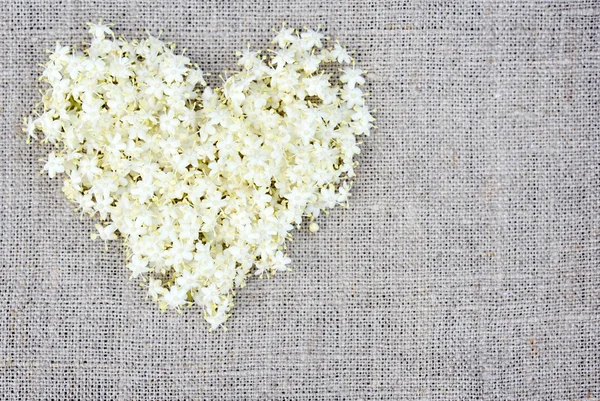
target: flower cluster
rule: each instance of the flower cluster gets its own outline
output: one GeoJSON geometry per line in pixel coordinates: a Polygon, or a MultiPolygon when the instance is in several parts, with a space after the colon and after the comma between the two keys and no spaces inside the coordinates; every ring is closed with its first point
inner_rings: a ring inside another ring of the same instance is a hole
{"type": "MultiPolygon", "coordinates": [[[[358,148],[357,135],[368,135],[374,120],[365,104],[364,77],[344,47],[337,44],[325,49],[323,33],[309,29],[299,32],[285,27],[274,37],[275,48],[264,53],[249,50],[239,54],[241,71],[225,80],[222,88],[207,87],[201,70],[185,56],[174,53],[175,46],[151,36],[138,42],[115,38],[109,26],[90,24],[93,41],[83,50],[57,45],[41,77],[50,85],[43,98],[43,113],[27,120],[25,129],[34,139],[40,130],[44,141],[55,145],[44,167],[50,176],[65,174],[63,192],[82,212],[99,218],[96,235],[105,241],[124,238],[132,277],[141,277],[150,294],[163,310],[198,305],[214,330],[228,318],[236,288],[242,288],[248,275],[268,276],[287,269],[290,260],[283,251],[291,231],[306,216],[314,220],[322,211],[347,202],[358,148]],[[344,67],[336,80],[331,66],[344,67]]],[[[309,231],[318,231],[318,225],[313,222],[309,231]]]]}

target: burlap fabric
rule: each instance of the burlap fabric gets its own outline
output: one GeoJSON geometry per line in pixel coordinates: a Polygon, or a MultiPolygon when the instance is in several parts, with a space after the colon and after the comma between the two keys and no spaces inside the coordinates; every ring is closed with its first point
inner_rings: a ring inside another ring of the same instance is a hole
{"type": "Polygon", "coordinates": [[[578,400],[600,398],[600,116],[600,5],[595,1],[389,2],[249,1],[238,3],[163,1],[47,1],[3,1],[0,20],[0,245],[1,249],[0,398],[6,400],[578,400]],[[71,44],[86,39],[86,21],[102,17],[129,38],[143,36],[146,28],[179,45],[208,72],[234,68],[234,52],[249,43],[263,48],[272,35],[271,28],[285,20],[293,26],[322,26],[327,33],[357,51],[361,65],[369,69],[370,105],[377,110],[379,128],[364,144],[350,210],[334,210],[315,235],[302,230],[290,247],[294,271],[271,280],[252,279],[238,297],[228,331],[209,332],[198,311],[161,314],[136,283],[128,279],[122,247],[89,239],[94,222],[80,217],[62,195],[59,180],[40,175],[44,147],[25,144],[20,131],[22,119],[39,99],[39,66],[56,40],[71,44]]]}

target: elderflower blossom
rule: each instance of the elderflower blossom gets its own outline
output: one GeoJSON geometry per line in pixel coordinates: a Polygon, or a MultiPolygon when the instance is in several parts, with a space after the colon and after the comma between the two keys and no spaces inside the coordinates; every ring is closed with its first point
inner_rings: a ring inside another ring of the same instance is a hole
{"type": "MultiPolygon", "coordinates": [[[[347,51],[337,43],[327,50],[324,34],[308,29],[301,32],[283,27],[273,41],[277,48],[264,57],[260,51],[239,52],[241,71],[225,80],[222,88],[206,87],[203,72],[186,57],[174,52],[175,47],[151,36],[143,40],[128,41],[116,38],[109,26],[90,24],[91,44],[83,50],[57,45],[41,77],[50,85],[43,98],[43,113],[26,120],[24,130],[34,139],[38,130],[44,134],[42,141],[55,145],[44,166],[50,177],[64,173],[63,193],[84,213],[99,218],[96,236],[105,241],[122,238],[126,246],[131,277],[143,279],[150,297],[164,310],[199,305],[212,328],[220,327],[230,315],[235,288],[244,287],[247,276],[268,276],[288,269],[291,259],[282,251],[291,231],[307,216],[313,221],[323,211],[347,202],[356,163],[352,158],[360,152],[357,136],[368,135],[374,120],[365,104],[363,71],[355,67],[347,51]],[[329,72],[331,64],[343,66],[339,81],[329,72]]],[[[314,221],[309,230],[315,233],[319,227],[314,221]]]]}

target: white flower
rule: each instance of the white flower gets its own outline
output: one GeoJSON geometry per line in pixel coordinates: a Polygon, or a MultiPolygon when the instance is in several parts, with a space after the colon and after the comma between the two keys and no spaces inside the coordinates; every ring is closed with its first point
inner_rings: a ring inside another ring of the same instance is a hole
{"type": "Polygon", "coordinates": [[[306,29],[305,31],[301,33],[301,48],[305,50],[310,50],[314,47],[321,48],[322,46],[321,40],[325,37],[322,33],[310,29],[306,29]]]}
{"type": "Polygon", "coordinates": [[[141,275],[150,271],[150,269],[148,266],[148,259],[141,257],[136,254],[134,254],[131,259],[131,262],[126,266],[132,271],[131,278],[135,278],[141,275]]]}
{"type": "Polygon", "coordinates": [[[202,277],[200,271],[196,270],[192,271],[192,270],[185,269],[181,274],[176,280],[176,284],[180,286],[183,291],[188,292],[192,290],[201,286],[201,281],[202,277]]]}
{"type": "Polygon", "coordinates": [[[282,251],[277,251],[274,256],[272,260],[272,268],[275,270],[282,271],[286,271],[287,269],[287,264],[291,263],[291,259],[285,255],[282,251]]]}
{"type": "Polygon", "coordinates": [[[333,60],[337,60],[337,62],[341,64],[344,63],[350,63],[351,59],[346,49],[342,47],[338,42],[334,46],[333,50],[331,50],[330,55],[333,59],[333,60]]]}
{"type": "Polygon", "coordinates": [[[162,281],[159,279],[152,279],[149,283],[148,294],[152,297],[155,302],[157,301],[159,296],[164,294],[165,292],[162,281]]]}
{"type": "Polygon", "coordinates": [[[100,39],[104,39],[106,34],[107,35],[111,35],[113,34],[111,29],[104,25],[100,24],[96,24],[88,23],[89,27],[90,27],[89,32],[96,38],[100,39]]]}
{"type": "Polygon", "coordinates": [[[337,202],[343,203],[341,202],[346,202],[348,198],[350,195],[349,189],[350,189],[349,185],[346,183],[344,183],[339,189],[339,194],[337,198],[337,202]]]}
{"type": "Polygon", "coordinates": [[[212,309],[210,312],[206,312],[205,318],[210,325],[212,330],[216,329],[224,323],[228,316],[227,312],[231,307],[228,299],[226,297],[220,304],[216,310],[212,309]]]}
{"type": "Polygon", "coordinates": [[[200,291],[202,295],[202,299],[204,303],[208,305],[213,304],[218,304],[220,300],[220,294],[215,284],[214,283],[209,286],[203,288],[202,287],[200,291]]]}
{"type": "Polygon", "coordinates": [[[292,43],[294,43],[298,41],[298,37],[294,34],[294,30],[291,28],[282,28],[278,34],[277,34],[273,40],[273,42],[278,44],[280,46],[279,47],[283,48],[292,43]]]}
{"type": "Polygon", "coordinates": [[[169,290],[165,292],[162,296],[162,300],[169,308],[177,309],[182,306],[186,304],[187,300],[187,295],[185,291],[180,287],[176,285],[172,285],[169,290]]]}
{"type": "Polygon", "coordinates": [[[365,81],[362,76],[363,72],[361,69],[353,68],[346,68],[342,71],[345,73],[340,76],[340,81],[347,84],[349,88],[353,88],[357,84],[362,85],[365,81]]]}
{"type": "Polygon", "coordinates": [[[104,241],[113,240],[117,238],[115,232],[117,228],[115,224],[110,224],[106,225],[96,224],[95,226],[99,234],[100,238],[104,240],[104,241]]]}
{"type": "Polygon", "coordinates": [[[27,133],[29,141],[29,138],[39,139],[35,133],[38,128],[39,123],[38,123],[37,119],[35,119],[30,116],[26,118],[25,119],[25,126],[22,130],[27,133]]]}
{"type": "Polygon", "coordinates": [[[350,88],[348,84],[348,86],[342,94],[342,99],[346,101],[346,107],[350,109],[354,109],[354,107],[358,106],[362,106],[364,103],[364,99],[362,90],[356,87],[350,88]]]}
{"type": "Polygon", "coordinates": [[[48,175],[53,179],[57,173],[61,173],[65,172],[64,164],[64,158],[60,156],[56,156],[54,152],[50,152],[48,156],[48,160],[44,166],[44,170],[48,171],[48,175]]]}
{"type": "Polygon", "coordinates": [[[203,72],[199,69],[192,69],[187,72],[186,81],[187,82],[193,85],[195,85],[199,83],[206,86],[206,82],[203,77],[203,72]]]}
{"type": "Polygon", "coordinates": [[[295,56],[295,51],[292,49],[286,49],[282,50],[278,51],[280,52],[276,52],[276,56],[272,59],[272,63],[275,65],[279,65],[292,64],[296,61],[295,56]]]}

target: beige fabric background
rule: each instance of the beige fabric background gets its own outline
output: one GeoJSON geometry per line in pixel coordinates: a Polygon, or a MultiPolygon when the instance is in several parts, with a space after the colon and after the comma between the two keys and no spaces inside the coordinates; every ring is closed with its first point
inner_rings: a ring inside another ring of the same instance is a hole
{"type": "Polygon", "coordinates": [[[0,400],[587,400],[600,398],[600,82],[600,4],[596,1],[397,1],[338,2],[253,0],[237,3],[166,1],[0,1],[0,400]],[[71,44],[87,38],[84,22],[102,17],[130,38],[142,36],[146,27],[177,43],[208,72],[233,68],[234,52],[250,41],[262,48],[272,35],[271,28],[284,20],[296,26],[322,24],[328,34],[358,51],[358,59],[370,72],[371,106],[377,109],[379,129],[366,141],[350,210],[334,210],[317,234],[299,233],[291,248],[294,272],[268,280],[252,280],[240,294],[227,332],[210,333],[197,311],[161,314],[128,277],[120,245],[90,241],[93,222],[80,218],[63,198],[58,181],[39,175],[44,148],[23,143],[19,124],[37,100],[39,66],[56,40],[71,44]]]}

